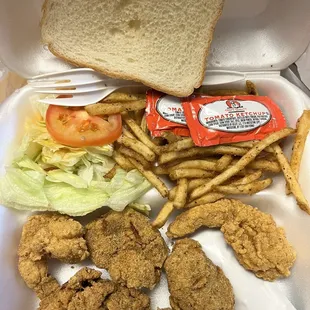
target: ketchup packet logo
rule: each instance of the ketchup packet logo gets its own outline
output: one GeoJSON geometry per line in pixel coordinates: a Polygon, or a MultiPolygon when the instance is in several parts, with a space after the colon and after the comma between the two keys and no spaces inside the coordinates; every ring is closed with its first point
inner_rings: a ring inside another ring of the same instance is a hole
{"type": "Polygon", "coordinates": [[[244,111],[243,107],[239,101],[231,99],[232,100],[226,100],[226,104],[228,108],[227,109],[232,111],[229,112],[237,112],[244,111]]]}
{"type": "Polygon", "coordinates": [[[148,128],[153,136],[161,136],[162,131],[171,131],[177,135],[184,136],[190,136],[189,130],[187,126],[182,104],[181,99],[176,97],[171,96],[154,90],[149,90],[147,94],[146,119],[148,128]]]}
{"type": "Polygon", "coordinates": [[[234,96],[212,97],[193,96],[188,98],[183,101],[183,107],[187,123],[190,129],[191,136],[194,142],[198,146],[207,146],[253,140],[260,140],[272,132],[280,130],[286,127],[286,121],[280,109],[270,98],[261,96],[234,96]]]}

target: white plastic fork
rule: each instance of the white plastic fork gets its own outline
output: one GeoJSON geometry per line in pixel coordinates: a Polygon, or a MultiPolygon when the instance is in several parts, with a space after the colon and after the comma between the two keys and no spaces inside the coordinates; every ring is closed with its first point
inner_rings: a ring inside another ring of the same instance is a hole
{"type": "Polygon", "coordinates": [[[95,103],[106,97],[117,89],[126,87],[141,86],[141,84],[131,81],[114,79],[104,76],[94,70],[86,68],[79,68],[66,71],[40,75],[28,80],[28,84],[33,88],[36,93],[47,94],[58,96],[61,96],[58,98],[43,98],[38,101],[52,105],[71,106],[84,106],[95,103]]]}
{"type": "MultiPolygon", "coordinates": [[[[114,79],[104,76],[94,70],[86,68],[79,68],[66,71],[40,75],[28,80],[28,84],[38,93],[55,95],[55,98],[43,98],[38,101],[52,105],[71,106],[84,106],[95,103],[106,97],[117,89],[131,87],[141,87],[142,84],[131,81],[114,79]],[[58,98],[59,95],[63,95],[58,98]]],[[[204,80],[203,85],[218,85],[231,83],[244,80],[246,76],[245,73],[231,71],[209,70],[204,80]]]]}

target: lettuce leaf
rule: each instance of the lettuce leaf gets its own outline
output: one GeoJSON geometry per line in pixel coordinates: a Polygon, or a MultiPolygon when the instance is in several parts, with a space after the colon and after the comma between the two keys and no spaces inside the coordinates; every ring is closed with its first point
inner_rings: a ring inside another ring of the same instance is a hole
{"type": "Polygon", "coordinates": [[[134,209],[140,212],[145,214],[145,215],[149,216],[149,214],[151,210],[151,208],[149,204],[145,204],[136,202],[133,202],[128,205],[129,207],[134,209]]]}
{"type": "Polygon", "coordinates": [[[47,173],[47,175],[46,179],[51,182],[55,182],[57,183],[62,182],[70,185],[75,188],[87,188],[88,186],[87,181],[84,180],[84,179],[77,175],[63,171],[59,169],[55,169],[57,170],[52,170],[47,173]]]}
{"type": "Polygon", "coordinates": [[[0,182],[0,193],[1,201],[5,201],[5,206],[11,206],[7,204],[11,203],[24,206],[26,208],[31,208],[31,210],[45,210],[49,209],[49,203],[45,195],[43,190],[45,178],[45,174],[38,171],[25,172],[20,169],[11,167],[6,169],[6,173],[0,182]]]}
{"type": "Polygon", "coordinates": [[[118,168],[113,179],[106,179],[105,175],[116,165],[112,157],[114,145],[110,144],[101,146],[76,148],[63,145],[53,140],[46,128],[45,117],[48,106],[37,102],[41,95],[36,95],[31,98],[33,106],[38,111],[38,117],[36,121],[32,120],[26,124],[26,132],[20,146],[10,167],[6,168],[6,173],[0,180],[0,203],[8,207],[24,210],[42,211],[47,210],[55,210],[69,215],[78,216],[83,215],[103,206],[107,206],[121,212],[126,206],[140,197],[151,188],[151,184],[136,170],[128,172],[118,168]]]}
{"type": "MultiPolygon", "coordinates": [[[[31,170],[24,171],[16,168],[8,168],[5,176],[0,181],[0,202],[6,206],[22,210],[31,210],[36,211],[53,210],[73,216],[81,216],[89,213],[103,206],[107,206],[117,211],[122,211],[128,204],[137,199],[151,188],[151,184],[141,176],[137,170],[133,170],[128,173],[121,169],[117,169],[116,174],[111,181],[92,181],[89,187],[86,186],[86,181],[81,178],[59,170],[49,172],[47,177],[42,173],[37,171],[31,170]],[[77,183],[82,181],[82,186],[77,183]],[[79,182],[75,177],[80,178],[79,182]],[[70,183],[75,185],[74,187],[70,183]]],[[[148,207],[144,205],[143,210],[148,212],[148,207]]]]}
{"type": "Polygon", "coordinates": [[[90,185],[100,188],[108,193],[110,197],[106,202],[105,205],[117,211],[121,211],[131,202],[136,200],[144,194],[151,188],[151,184],[136,170],[132,170],[128,173],[121,169],[117,169],[115,176],[112,178],[111,182],[94,182],[90,185]]]}
{"type": "Polygon", "coordinates": [[[105,205],[105,203],[108,199],[108,195],[103,191],[97,188],[90,187],[86,188],[76,188],[67,184],[63,183],[53,183],[47,182],[44,188],[44,192],[52,208],[58,212],[67,214],[73,216],[82,216],[87,214],[105,205]]]}
{"type": "Polygon", "coordinates": [[[21,159],[14,162],[18,167],[23,168],[24,168],[40,172],[44,174],[46,174],[45,170],[39,165],[29,158],[28,156],[24,155],[21,159]]]}

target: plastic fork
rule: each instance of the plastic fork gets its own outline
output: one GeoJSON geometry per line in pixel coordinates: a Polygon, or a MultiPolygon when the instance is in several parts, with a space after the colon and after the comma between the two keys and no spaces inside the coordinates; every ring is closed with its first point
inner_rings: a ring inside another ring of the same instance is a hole
{"type": "Polygon", "coordinates": [[[94,70],[86,68],[79,68],[66,71],[40,75],[34,77],[27,82],[33,88],[36,93],[44,94],[55,95],[55,98],[43,98],[38,101],[40,102],[54,105],[69,106],[85,106],[91,104],[96,103],[106,97],[117,89],[126,87],[141,86],[141,84],[130,81],[114,79],[104,76],[94,70]]]}

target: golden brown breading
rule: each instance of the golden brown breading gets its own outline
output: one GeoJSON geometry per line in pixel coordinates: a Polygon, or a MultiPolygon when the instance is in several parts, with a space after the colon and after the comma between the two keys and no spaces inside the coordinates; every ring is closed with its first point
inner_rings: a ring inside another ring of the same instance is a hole
{"type": "Polygon", "coordinates": [[[276,224],[271,215],[264,213],[257,209],[243,203],[237,200],[222,199],[214,203],[198,206],[185,212],[178,216],[174,222],[169,226],[167,235],[170,237],[181,237],[194,232],[199,228],[203,226],[212,227],[220,227],[224,235],[226,242],[231,245],[240,264],[249,270],[254,272],[256,276],[265,280],[272,281],[280,277],[286,276],[290,276],[290,269],[293,265],[296,258],[296,252],[287,240],[283,229],[276,226],[276,224]]]}
{"type": "Polygon", "coordinates": [[[87,231],[85,236],[89,249],[91,258],[97,267],[107,269],[110,273],[112,280],[130,288],[153,288],[159,280],[163,264],[168,254],[168,249],[159,231],[151,226],[148,218],[140,213],[129,208],[121,212],[111,211],[100,218],[90,223],[86,227],[87,231]]]}
{"type": "Polygon", "coordinates": [[[211,260],[207,258],[199,243],[191,239],[184,239],[176,241],[171,254],[167,259],[164,265],[167,276],[170,294],[170,303],[173,310],[219,310],[221,309],[230,310],[234,308],[234,296],[232,287],[229,281],[219,267],[213,264],[211,260]]]}
{"type": "Polygon", "coordinates": [[[29,217],[23,229],[18,251],[19,261],[18,265],[19,271],[27,286],[35,291],[39,298],[43,298],[53,291],[59,288],[59,284],[52,276],[48,275],[47,264],[47,258],[51,257],[56,258],[64,262],[73,263],[79,262],[87,258],[89,254],[87,250],[86,242],[83,238],[84,230],[81,224],[67,216],[56,214],[42,214],[29,217]]]}
{"type": "Polygon", "coordinates": [[[88,268],[83,268],[58,290],[49,295],[40,302],[39,310],[96,310],[103,309],[102,306],[107,296],[115,291],[115,286],[113,282],[101,279],[101,272],[88,268]]]}
{"type": "Polygon", "coordinates": [[[148,296],[137,290],[119,286],[108,280],[101,279],[101,272],[86,267],[77,272],[71,279],[60,288],[42,300],[38,310],[150,310],[150,300],[148,296]]]}
{"type": "Polygon", "coordinates": [[[136,289],[129,289],[125,287],[119,285],[114,293],[109,296],[105,304],[107,310],[150,310],[150,301],[149,297],[145,294],[136,289]]]}

